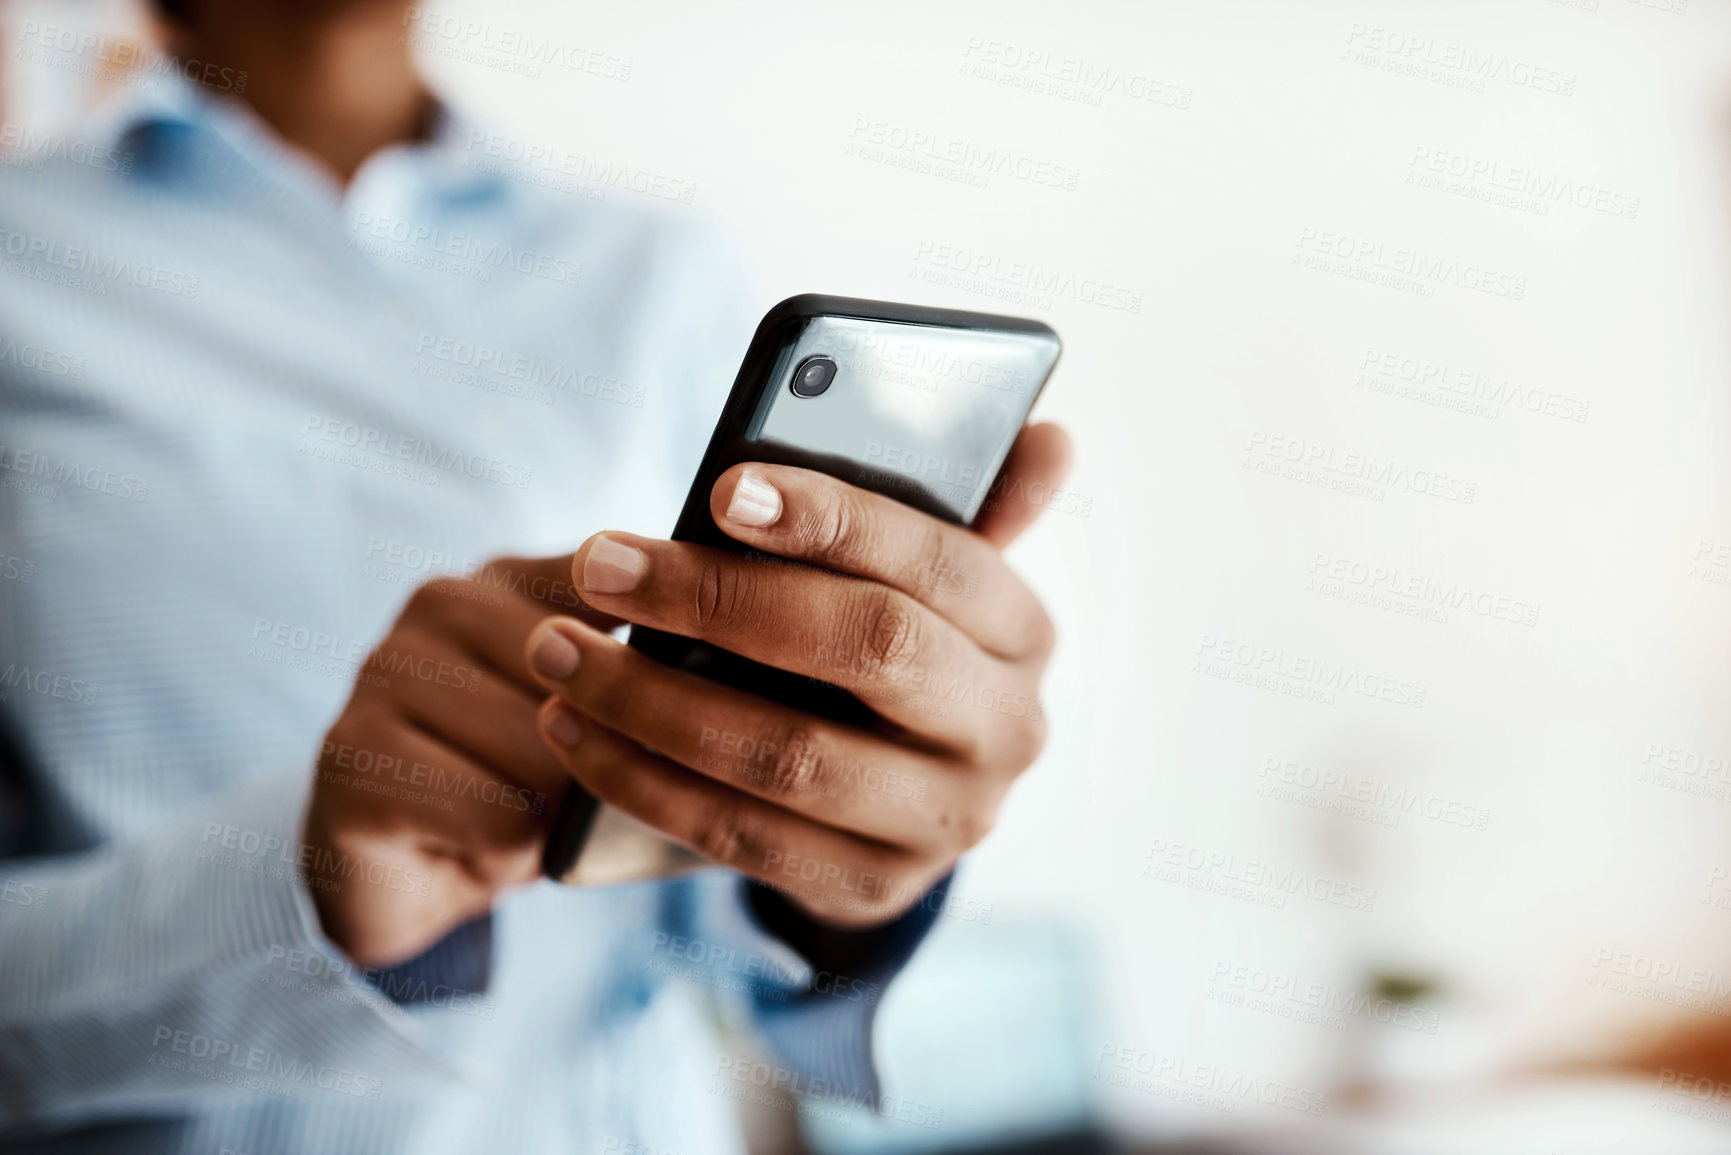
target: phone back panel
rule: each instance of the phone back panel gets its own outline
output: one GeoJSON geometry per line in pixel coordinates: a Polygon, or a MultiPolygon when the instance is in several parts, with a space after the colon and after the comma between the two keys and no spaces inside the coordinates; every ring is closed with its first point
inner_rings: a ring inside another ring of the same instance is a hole
{"type": "MultiPolygon", "coordinates": [[[[815,469],[957,524],[973,523],[1061,350],[1057,335],[1044,325],[1016,319],[834,298],[804,297],[782,303],[760,326],[672,537],[756,557],[766,566],[787,563],[746,548],[717,528],[709,510],[709,493],[722,472],[741,462],[759,461],[815,469]],[[820,396],[803,398],[791,390],[795,371],[813,356],[829,356],[837,365],[834,381],[820,396]]],[[[826,716],[863,725],[874,716],[859,700],[822,680],[764,666],[702,642],[634,626],[629,643],[662,662],[826,716]]]]}
{"type": "MultiPolygon", "coordinates": [[[[975,522],[1019,431],[1060,354],[1060,340],[1048,326],[1023,319],[808,294],[789,299],[770,311],[757,330],[676,525],[672,539],[728,550],[770,566],[791,563],[750,550],[718,529],[709,511],[709,495],[717,478],[736,463],[756,461],[815,469],[958,525],[975,522]],[[792,388],[794,374],[808,357],[833,359],[837,368],[829,388],[815,398],[796,395],[792,388]]],[[[665,664],[836,720],[871,727],[877,717],[864,703],[822,678],[768,667],[706,643],[643,627],[631,627],[628,644],[665,664]]],[[[604,872],[586,865],[602,848],[583,844],[596,809],[593,799],[576,787],[569,794],[543,858],[547,874],[570,881],[644,876],[640,867],[604,872]]]]}
{"type": "Polygon", "coordinates": [[[814,467],[960,523],[972,522],[1059,350],[1056,335],[909,324],[851,317],[814,316],[778,360],[757,407],[732,449],[748,457],[759,447],[807,459],[814,467]],[[795,369],[813,356],[828,356],[838,365],[833,384],[819,397],[799,396],[790,388],[795,369]]]}

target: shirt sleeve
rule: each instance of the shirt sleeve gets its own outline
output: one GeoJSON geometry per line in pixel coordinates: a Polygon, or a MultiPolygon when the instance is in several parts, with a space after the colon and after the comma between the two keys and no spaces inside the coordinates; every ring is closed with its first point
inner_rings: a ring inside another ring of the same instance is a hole
{"type": "MultiPolygon", "coordinates": [[[[318,1093],[373,1100],[427,1080],[463,1080],[464,1073],[424,1047],[411,1020],[366,980],[321,933],[304,878],[312,851],[297,842],[309,776],[300,768],[246,786],[140,836],[81,855],[0,862],[0,1090],[0,1127],[59,1125],[122,1115],[173,1113],[260,1091],[295,1098],[318,1093]]],[[[358,869],[332,884],[414,887],[419,880],[400,874],[368,877],[358,869]]]]}
{"type": "Polygon", "coordinates": [[[864,935],[845,935],[846,945],[820,941],[809,935],[792,933],[793,920],[806,919],[774,892],[728,872],[717,871],[674,885],[666,928],[655,940],[670,958],[681,961],[688,978],[694,968],[706,972],[700,981],[716,989],[754,1028],[782,1065],[767,1073],[737,1068],[717,1073],[809,1098],[873,1109],[880,1095],[871,1046],[872,1024],[884,989],[908,962],[942,910],[947,878],[895,921],[864,935]],[[793,947],[797,942],[812,958],[793,947]]]}

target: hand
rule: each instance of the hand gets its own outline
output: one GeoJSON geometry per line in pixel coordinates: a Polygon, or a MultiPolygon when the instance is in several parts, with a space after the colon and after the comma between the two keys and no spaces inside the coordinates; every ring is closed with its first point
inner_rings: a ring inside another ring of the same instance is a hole
{"type": "Polygon", "coordinates": [[[362,664],[353,695],[323,742],[299,855],[325,934],[360,965],[382,965],[412,958],[491,906],[500,889],[539,878],[539,851],[569,776],[537,736],[536,713],[543,697],[522,656],[525,639],[551,608],[583,613],[603,629],[615,624],[582,608],[570,585],[571,557],[538,560],[505,559],[491,563],[471,580],[437,579],[417,588],[387,636],[362,664]]]}
{"type": "Polygon", "coordinates": [[[998,552],[1039,515],[1028,495],[1058,484],[1067,468],[1069,441],[1055,425],[1025,428],[1008,459],[1005,491],[971,532],[817,472],[763,464],[738,465],[719,478],[710,495],[713,518],[728,535],[757,550],[806,563],[781,566],[710,548],[610,532],[590,538],[573,558],[573,580],[587,604],[617,618],[704,641],[765,664],[839,685],[865,701],[881,720],[874,730],[840,724],[662,665],[572,617],[549,617],[529,638],[527,661],[552,696],[540,709],[540,729],[569,772],[592,793],[708,858],[774,887],[823,923],[854,928],[881,924],[907,910],[989,831],[1009,784],[1039,755],[1047,727],[1036,694],[1055,636],[1049,617],[998,552]]]}

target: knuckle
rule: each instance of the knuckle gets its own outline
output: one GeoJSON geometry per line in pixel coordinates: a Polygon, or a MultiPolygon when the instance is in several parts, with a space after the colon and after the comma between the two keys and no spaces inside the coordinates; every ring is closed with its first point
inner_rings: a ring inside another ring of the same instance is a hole
{"type": "Polygon", "coordinates": [[[508,868],[526,849],[538,840],[538,832],[533,826],[522,821],[520,815],[509,814],[493,806],[493,814],[470,805],[466,815],[463,849],[481,863],[490,867],[503,865],[508,868]]]}
{"type": "Polygon", "coordinates": [[[961,574],[959,561],[945,526],[933,521],[925,526],[922,541],[911,553],[910,564],[912,568],[910,585],[914,591],[914,597],[923,604],[930,605],[953,577],[961,574]]]}
{"type": "Polygon", "coordinates": [[[525,845],[525,839],[517,838],[510,844],[476,856],[476,868],[484,884],[492,891],[499,891],[509,886],[531,882],[540,876],[540,857],[538,847],[532,844],[525,845]]]}
{"type": "Polygon", "coordinates": [[[978,846],[995,827],[1000,798],[995,796],[972,798],[960,808],[944,813],[939,822],[948,833],[954,848],[961,853],[978,846]]]}
{"type": "Polygon", "coordinates": [[[488,559],[472,571],[474,577],[483,582],[495,582],[508,585],[511,572],[517,559],[504,556],[495,556],[488,559]]]}
{"type": "Polygon", "coordinates": [[[719,558],[706,557],[700,562],[693,590],[692,616],[697,627],[703,631],[726,631],[739,626],[750,616],[755,583],[742,565],[731,564],[719,558]]]}
{"type": "Polygon", "coordinates": [[[403,679],[383,676],[382,667],[388,654],[392,652],[398,636],[392,634],[371,649],[357,666],[351,680],[350,699],[345,714],[356,714],[353,723],[361,724],[363,719],[376,723],[381,720],[380,711],[387,708],[400,709],[405,699],[403,679]]]}
{"type": "Polygon", "coordinates": [[[448,578],[449,582],[470,585],[482,584],[508,590],[527,575],[529,563],[525,558],[508,555],[492,557],[477,569],[472,571],[473,577],[468,579],[448,578]]]}
{"type": "Polygon", "coordinates": [[[897,903],[885,897],[874,897],[865,899],[848,899],[845,905],[851,908],[857,913],[875,922],[887,922],[892,920],[900,913],[897,903]]]}
{"type": "Polygon", "coordinates": [[[957,836],[962,850],[970,850],[979,845],[993,829],[994,822],[987,816],[971,810],[963,813],[961,821],[957,827],[957,836]]]}
{"type": "Polygon", "coordinates": [[[417,620],[430,616],[439,604],[434,582],[423,582],[415,587],[406,601],[399,617],[401,621],[417,620]]]}
{"type": "Polygon", "coordinates": [[[1031,618],[1028,629],[1029,653],[1038,661],[1042,663],[1049,659],[1057,646],[1058,634],[1056,626],[1049,614],[1044,608],[1036,603],[1031,618]]]}
{"type": "Polygon", "coordinates": [[[808,726],[794,724],[768,740],[778,744],[776,757],[769,770],[766,786],[772,796],[784,798],[824,793],[828,789],[831,777],[830,762],[816,736],[808,726]]]}
{"type": "Polygon", "coordinates": [[[1004,716],[984,744],[988,758],[1000,765],[1010,778],[1020,775],[1038,759],[1045,747],[1048,736],[1048,725],[1042,713],[1031,711],[1023,717],[1004,716]]]}
{"type": "Polygon", "coordinates": [[[716,807],[698,830],[695,840],[696,848],[702,856],[723,865],[732,866],[743,864],[754,857],[754,851],[760,840],[754,823],[738,807],[724,804],[716,807]]]}
{"type": "Polygon", "coordinates": [[[888,920],[899,916],[917,900],[923,891],[919,878],[914,872],[905,868],[888,868],[880,875],[881,883],[866,901],[867,914],[875,919],[888,920]]]}
{"type": "Polygon", "coordinates": [[[367,685],[358,684],[350,703],[333,723],[327,734],[325,755],[338,746],[371,746],[398,741],[404,724],[398,713],[399,706],[384,700],[384,696],[365,693],[367,685]]]}
{"type": "Polygon", "coordinates": [[[1016,773],[1020,773],[1037,760],[1045,749],[1049,734],[1048,724],[1043,714],[1031,714],[1018,720],[1015,729],[1014,760],[1013,767],[1016,773]]]}
{"type": "Polygon", "coordinates": [[[922,644],[922,630],[916,604],[896,591],[883,588],[867,597],[859,612],[860,618],[858,651],[865,675],[872,680],[895,680],[914,666],[922,644]]]}
{"type": "Polygon", "coordinates": [[[800,544],[802,556],[819,558],[840,562],[855,558],[862,553],[869,538],[869,520],[863,508],[848,494],[837,492],[821,500],[816,509],[802,515],[796,527],[796,538],[800,544]]]}

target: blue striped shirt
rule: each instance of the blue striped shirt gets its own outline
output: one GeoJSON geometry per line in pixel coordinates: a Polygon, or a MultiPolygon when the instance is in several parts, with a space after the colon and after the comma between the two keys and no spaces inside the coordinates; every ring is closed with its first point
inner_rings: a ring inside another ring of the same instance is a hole
{"type": "MultiPolygon", "coordinates": [[[[738,1151],[734,1099],[767,1087],[843,1102],[870,1096],[870,1009],[924,925],[847,984],[815,983],[810,965],[757,925],[735,875],[583,891],[542,884],[522,889],[409,967],[359,971],[319,931],[296,841],[314,759],[366,655],[417,583],[504,554],[557,555],[600,528],[665,532],[750,332],[752,300],[704,231],[619,203],[617,189],[565,195],[489,155],[485,135],[448,116],[431,143],[381,151],[341,190],[239,107],[179,85],[143,94],[86,128],[85,148],[46,158],[0,157],[0,709],[12,741],[0,806],[0,1136],[42,1150],[219,1152],[738,1151]],[[729,1056],[712,1033],[716,1016],[756,1024],[778,1057],[760,1067],[729,1056]]],[[[418,880],[400,875],[356,882],[414,889],[418,880]]]]}

